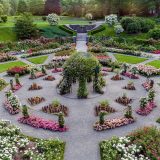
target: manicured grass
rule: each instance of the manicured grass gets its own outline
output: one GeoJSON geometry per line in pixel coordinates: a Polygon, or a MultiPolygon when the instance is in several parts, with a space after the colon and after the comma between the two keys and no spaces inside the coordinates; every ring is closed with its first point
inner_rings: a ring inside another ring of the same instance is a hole
{"type": "Polygon", "coordinates": [[[0,27],[0,41],[16,41],[16,34],[14,32],[12,27],[0,27]]]}
{"type": "Polygon", "coordinates": [[[9,62],[1,64],[0,65],[0,73],[4,72],[13,67],[18,66],[26,66],[26,64],[20,61],[15,61],[17,62],[9,62]]]}
{"type": "Polygon", "coordinates": [[[27,60],[35,64],[43,64],[46,60],[48,57],[49,56],[39,56],[41,57],[32,58],[28,58],[27,60]]]}
{"type": "Polygon", "coordinates": [[[126,63],[133,64],[137,64],[143,62],[147,60],[147,58],[141,58],[134,56],[130,56],[118,54],[114,54],[114,55],[117,60],[118,61],[124,63],[125,62],[126,63]]]}
{"type": "Polygon", "coordinates": [[[160,68],[160,60],[156,60],[148,63],[146,64],[149,65],[156,67],[156,68],[160,68]]]}

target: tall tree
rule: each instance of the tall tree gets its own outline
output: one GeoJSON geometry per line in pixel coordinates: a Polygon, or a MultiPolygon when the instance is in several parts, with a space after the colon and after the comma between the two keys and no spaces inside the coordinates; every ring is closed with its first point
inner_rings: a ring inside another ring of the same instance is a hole
{"type": "Polygon", "coordinates": [[[19,0],[18,5],[17,12],[18,14],[23,13],[28,11],[28,6],[26,1],[24,0],[19,0]]]}
{"type": "Polygon", "coordinates": [[[18,0],[10,0],[9,4],[10,2],[10,9],[11,7],[10,12],[11,15],[15,15],[17,11],[18,4],[18,0]]]}
{"type": "Polygon", "coordinates": [[[61,4],[60,0],[46,0],[45,5],[45,10],[44,11],[46,15],[50,14],[51,13],[55,13],[59,15],[61,14],[61,4]]]}
{"type": "Polygon", "coordinates": [[[44,2],[45,4],[44,0],[29,0],[29,9],[32,14],[37,15],[42,15],[44,11],[44,2]]]}

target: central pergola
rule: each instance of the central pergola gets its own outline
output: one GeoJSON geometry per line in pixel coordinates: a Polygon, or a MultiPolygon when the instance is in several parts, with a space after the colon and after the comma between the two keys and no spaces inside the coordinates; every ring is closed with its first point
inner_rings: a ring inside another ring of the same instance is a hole
{"type": "Polygon", "coordinates": [[[63,78],[60,82],[58,86],[60,95],[63,95],[71,92],[71,88],[73,83],[77,83],[77,80],[79,84],[77,96],[79,98],[87,98],[88,94],[89,94],[87,88],[87,83],[93,83],[93,91],[97,93],[103,94],[102,88],[104,85],[104,83],[102,83],[103,79],[100,73],[100,70],[101,66],[99,62],[96,57],[89,53],[79,52],[78,53],[74,53],[66,62],[63,67],[64,69],[63,74],[63,78]]]}

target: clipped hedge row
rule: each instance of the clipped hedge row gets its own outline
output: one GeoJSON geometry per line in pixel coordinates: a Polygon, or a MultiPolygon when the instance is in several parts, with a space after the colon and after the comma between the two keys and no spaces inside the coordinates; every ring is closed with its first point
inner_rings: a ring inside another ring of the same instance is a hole
{"type": "Polygon", "coordinates": [[[77,34],[75,33],[77,32],[73,31],[67,27],[63,25],[60,25],[59,28],[64,31],[70,34],[75,35],[77,34]]]}
{"type": "Polygon", "coordinates": [[[102,25],[97,28],[89,32],[90,35],[92,35],[96,34],[105,30],[107,28],[103,25],[102,25]]]}

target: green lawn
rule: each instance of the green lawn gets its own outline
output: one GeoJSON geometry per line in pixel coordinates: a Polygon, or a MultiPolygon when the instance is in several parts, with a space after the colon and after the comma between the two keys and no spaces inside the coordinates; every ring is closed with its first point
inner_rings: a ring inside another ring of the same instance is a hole
{"type": "Polygon", "coordinates": [[[27,60],[35,64],[43,64],[46,60],[48,57],[49,56],[39,56],[41,57],[32,58],[28,58],[27,60]]]}
{"type": "Polygon", "coordinates": [[[16,35],[13,30],[13,27],[0,27],[0,41],[16,41],[16,35]]]}
{"type": "Polygon", "coordinates": [[[13,67],[18,66],[26,66],[26,64],[20,61],[15,61],[17,62],[9,62],[1,64],[0,65],[0,73],[4,72],[13,67]]]}
{"type": "MultiPolygon", "coordinates": [[[[37,26],[41,31],[42,36],[44,36],[48,38],[61,37],[71,36],[72,35],[67,32],[64,32],[66,31],[60,29],[59,26],[50,26],[48,22],[42,20],[41,16],[34,16],[33,19],[35,23],[37,26]]],[[[16,17],[14,16],[9,16],[8,19],[7,23],[0,23],[0,41],[16,41],[16,35],[13,30],[14,29],[14,25],[16,17]]],[[[84,25],[89,24],[89,21],[88,21],[83,18],[66,17],[62,16],[64,17],[60,17],[59,25],[70,24],[79,24],[84,25]]]]}
{"type": "MultiPolygon", "coordinates": [[[[105,30],[102,31],[95,34],[93,35],[95,36],[99,36],[102,37],[100,36],[112,37],[116,37],[117,36],[115,32],[114,27],[110,26],[109,27],[106,23],[104,26],[105,26],[105,30]]],[[[133,34],[128,34],[124,32],[120,34],[121,37],[130,39],[137,38],[143,39],[148,38],[148,37],[147,33],[133,34]]]]}
{"type": "Polygon", "coordinates": [[[117,60],[118,61],[122,63],[136,64],[143,62],[148,59],[146,58],[142,58],[134,56],[130,56],[118,54],[114,54],[114,55],[117,60]]]}
{"type": "Polygon", "coordinates": [[[160,60],[156,60],[148,63],[146,64],[149,65],[156,67],[156,68],[160,68],[160,60]]]}

